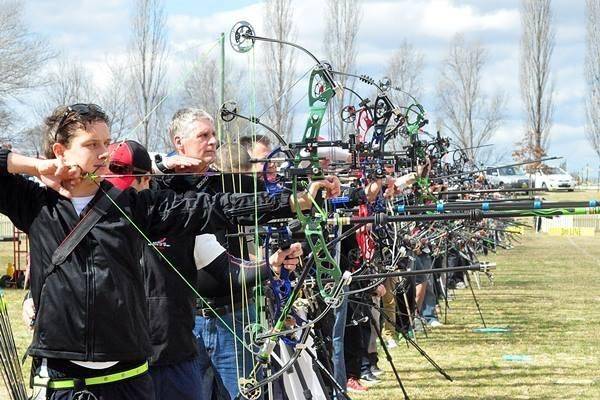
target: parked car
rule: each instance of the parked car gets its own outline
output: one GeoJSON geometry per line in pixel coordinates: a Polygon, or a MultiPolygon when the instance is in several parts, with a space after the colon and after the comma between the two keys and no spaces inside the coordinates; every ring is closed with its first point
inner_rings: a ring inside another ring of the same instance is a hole
{"type": "Polygon", "coordinates": [[[530,179],[519,167],[513,166],[503,167],[498,168],[494,167],[488,167],[486,170],[486,178],[489,184],[498,188],[530,188],[530,179]]]}
{"type": "Polygon", "coordinates": [[[538,171],[533,174],[534,187],[539,188],[544,188],[550,190],[564,190],[573,191],[576,185],[576,181],[572,176],[562,169],[558,167],[548,167],[543,171],[538,171]]]}

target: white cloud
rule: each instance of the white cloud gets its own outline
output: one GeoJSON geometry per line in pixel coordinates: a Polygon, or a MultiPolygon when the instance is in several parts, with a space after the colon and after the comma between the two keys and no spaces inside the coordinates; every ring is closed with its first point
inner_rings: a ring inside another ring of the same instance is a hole
{"type": "Polygon", "coordinates": [[[169,15],[167,24],[170,34],[171,43],[175,51],[181,51],[188,48],[213,42],[219,39],[220,33],[224,32],[226,36],[226,43],[229,48],[229,33],[235,22],[243,20],[249,21],[254,27],[258,31],[262,25],[262,7],[259,3],[235,10],[222,12],[211,15],[201,16],[195,16],[184,14],[169,15]]]}
{"type": "Polygon", "coordinates": [[[492,12],[479,14],[473,7],[465,5],[460,7],[447,0],[436,0],[428,2],[422,16],[421,33],[447,38],[461,32],[492,30],[500,31],[513,29],[518,26],[518,11],[501,9],[492,12]]]}

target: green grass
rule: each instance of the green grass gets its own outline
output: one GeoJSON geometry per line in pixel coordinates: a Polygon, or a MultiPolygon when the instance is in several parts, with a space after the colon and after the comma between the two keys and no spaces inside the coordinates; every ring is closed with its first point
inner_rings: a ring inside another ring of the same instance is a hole
{"type": "MultiPolygon", "coordinates": [[[[411,399],[600,399],[600,249],[595,238],[577,238],[555,237],[527,233],[518,247],[487,258],[498,264],[493,286],[482,276],[483,289],[475,291],[488,326],[513,328],[510,334],[491,334],[473,333],[473,328],[483,327],[469,290],[456,291],[448,315],[448,323],[443,327],[428,332],[428,338],[421,334],[417,337],[419,344],[455,381],[446,381],[413,349],[402,344],[392,351],[393,359],[411,399]],[[504,361],[503,355],[526,355],[532,357],[530,361],[504,361]]],[[[362,395],[352,394],[352,398],[374,400],[403,398],[389,366],[382,355],[380,365],[386,372],[381,383],[362,395]]],[[[20,307],[23,291],[7,290],[6,295],[10,302],[10,311],[20,354],[26,350],[30,334],[20,321],[20,307]]],[[[4,391],[0,386],[0,399],[7,399],[4,391]]]]}
{"type": "Polygon", "coordinates": [[[13,261],[13,246],[12,242],[0,242],[0,275],[4,275],[6,272],[7,264],[13,261]]]}
{"type": "MultiPolygon", "coordinates": [[[[31,331],[23,325],[21,317],[21,304],[25,294],[25,291],[20,289],[2,289],[8,305],[8,311],[18,352],[20,357],[24,354],[31,340],[31,331]]],[[[4,383],[0,377],[0,399],[2,400],[9,399],[4,383]]],[[[26,382],[28,382],[30,363],[30,359],[28,358],[26,363],[23,367],[23,372],[26,382]]],[[[3,270],[5,267],[4,263],[3,270]]]]}
{"type": "MultiPolygon", "coordinates": [[[[483,327],[469,290],[456,291],[456,299],[451,302],[447,325],[428,332],[428,337],[419,336],[419,343],[453,378],[454,382],[445,381],[415,350],[403,346],[393,350],[393,358],[411,399],[600,399],[600,350],[598,335],[600,328],[600,249],[595,238],[569,238],[538,236],[528,232],[521,246],[488,259],[498,263],[494,285],[475,290],[488,326],[513,328],[510,334],[491,334],[473,333],[473,328],[483,327]],[[532,357],[530,362],[504,360],[503,355],[526,355],[532,357]]],[[[365,395],[353,396],[359,399],[400,399],[402,395],[385,359],[379,363],[386,371],[384,382],[371,388],[365,395]]]]}
{"type": "Polygon", "coordinates": [[[540,196],[549,201],[577,201],[596,200],[600,200],[600,192],[595,190],[576,190],[573,192],[563,191],[547,192],[543,192],[539,193],[540,196]]]}

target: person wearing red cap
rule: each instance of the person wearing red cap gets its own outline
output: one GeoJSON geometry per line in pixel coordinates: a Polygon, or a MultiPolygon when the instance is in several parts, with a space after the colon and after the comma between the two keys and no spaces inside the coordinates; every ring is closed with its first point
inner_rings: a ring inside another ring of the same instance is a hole
{"type": "Polygon", "coordinates": [[[108,181],[120,190],[124,190],[130,187],[133,187],[137,190],[149,188],[150,179],[150,175],[146,175],[152,173],[152,162],[150,156],[145,148],[138,142],[131,140],[127,140],[122,142],[112,144],[107,148],[110,155],[108,169],[113,176],[106,177],[108,181]]]}
{"type": "MultiPolygon", "coordinates": [[[[311,203],[307,195],[295,200],[281,196],[275,198],[266,194],[242,195],[222,194],[211,196],[201,193],[185,197],[176,195],[172,191],[120,190],[101,178],[109,173],[107,159],[110,140],[108,118],[101,108],[92,103],[58,107],[45,121],[46,149],[47,161],[15,154],[3,148],[0,153],[0,213],[9,216],[17,228],[29,234],[31,249],[31,292],[37,312],[29,354],[34,357],[35,385],[47,388],[46,399],[56,400],[92,395],[99,400],[155,399],[146,361],[151,354],[142,271],[140,265],[143,247],[147,245],[137,230],[145,232],[150,236],[169,235],[173,237],[183,237],[204,232],[214,224],[245,222],[243,217],[226,216],[231,210],[253,204],[256,197],[276,214],[288,215],[294,202],[307,209],[311,203]],[[27,174],[39,177],[46,188],[19,175],[27,174]]],[[[328,190],[335,195],[339,189],[333,181],[312,184],[311,191],[328,190]]]]}
{"type": "MultiPolygon", "coordinates": [[[[185,327],[194,314],[190,308],[180,302],[183,298],[195,300],[194,295],[183,280],[176,275],[164,262],[152,247],[146,245],[142,265],[144,272],[147,301],[150,312],[150,337],[154,353],[150,358],[150,368],[156,399],[200,399],[204,392],[201,365],[206,364],[212,370],[212,365],[204,347],[199,345],[197,357],[190,360],[177,358],[177,352],[186,347],[180,344],[190,342],[196,345],[196,340],[191,329],[185,327]],[[168,326],[168,330],[177,332],[177,337],[166,335],[161,326],[168,326]],[[168,299],[172,309],[165,309],[161,306],[168,299]],[[161,275],[157,276],[156,269],[161,270],[161,275]],[[172,312],[173,308],[178,308],[180,312],[172,312]],[[159,314],[163,314],[159,319],[155,318],[159,314]],[[182,311],[189,309],[188,314],[182,311]],[[165,284],[169,280],[172,284],[165,284]]],[[[201,293],[206,294],[222,288],[225,281],[229,284],[229,275],[234,276],[234,281],[240,283],[235,290],[255,283],[254,276],[258,275],[266,279],[271,275],[266,266],[238,259],[227,253],[223,247],[219,245],[213,234],[204,234],[196,237],[194,256],[197,268],[206,267],[201,293]],[[220,268],[211,268],[210,264],[216,259],[220,259],[219,267],[223,264],[228,264],[229,268],[225,272],[220,268]]],[[[109,169],[113,175],[106,179],[121,190],[131,187],[138,191],[150,188],[152,164],[150,156],[144,147],[135,141],[129,140],[109,146],[109,169]]],[[[278,270],[283,266],[293,271],[303,251],[299,243],[295,243],[287,250],[279,250],[270,257],[270,266],[278,270]]],[[[163,161],[174,169],[196,165],[196,160],[183,156],[173,156],[163,161]]],[[[226,394],[221,381],[217,375],[216,394],[226,394]]],[[[169,239],[151,238],[157,246],[168,244],[169,239]]],[[[188,274],[185,269],[176,265],[180,274],[188,274]]]]}

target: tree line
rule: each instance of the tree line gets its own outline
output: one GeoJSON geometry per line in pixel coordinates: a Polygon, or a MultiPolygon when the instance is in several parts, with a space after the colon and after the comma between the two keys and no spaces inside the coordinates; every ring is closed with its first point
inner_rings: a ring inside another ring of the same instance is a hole
{"type": "MultiPolygon", "coordinates": [[[[107,62],[110,78],[105,88],[94,87],[90,72],[81,65],[63,58],[51,45],[37,37],[23,22],[23,6],[21,2],[0,0],[0,142],[11,141],[32,152],[41,153],[43,139],[39,125],[15,132],[14,116],[8,102],[36,89],[42,94],[32,107],[39,120],[56,106],[86,99],[100,103],[112,117],[111,131],[116,139],[131,132],[136,139],[150,148],[167,147],[166,126],[169,116],[167,65],[170,50],[167,41],[166,16],[163,0],[134,0],[126,60],[107,62]]],[[[445,56],[439,68],[439,77],[435,88],[437,128],[454,139],[459,147],[472,148],[467,152],[471,158],[482,163],[490,160],[491,153],[477,147],[490,141],[504,122],[507,95],[501,91],[487,93],[482,86],[489,54],[484,45],[458,34],[450,42],[445,56]]],[[[521,28],[519,77],[523,115],[523,131],[512,155],[517,160],[541,158],[547,154],[554,111],[551,63],[555,42],[555,23],[550,0],[521,0],[521,28]]],[[[294,99],[290,87],[298,78],[297,55],[291,47],[272,42],[261,54],[266,74],[257,94],[258,102],[266,112],[263,119],[290,141],[295,125],[294,99]]],[[[361,0],[325,0],[325,33],[322,51],[336,70],[355,74],[359,35],[363,12],[361,0]]],[[[585,81],[586,137],[600,158],[600,0],[585,0],[586,39],[585,81]]],[[[408,105],[412,100],[405,92],[417,99],[422,98],[424,91],[422,73],[427,55],[404,39],[386,62],[384,73],[400,91],[389,92],[397,104],[408,105]]],[[[215,57],[192,65],[177,95],[177,104],[201,107],[215,114],[220,106],[220,69],[215,57]]],[[[298,34],[294,19],[296,2],[289,0],[265,0],[262,35],[293,42],[298,34]]],[[[230,66],[226,69],[225,98],[237,98],[241,73],[230,66]]],[[[332,135],[342,139],[347,137],[349,127],[338,118],[332,117],[332,135]]],[[[344,91],[344,97],[335,99],[333,107],[336,113],[352,100],[351,92],[344,91]]],[[[341,84],[352,89],[355,79],[338,75],[341,84]]]]}

